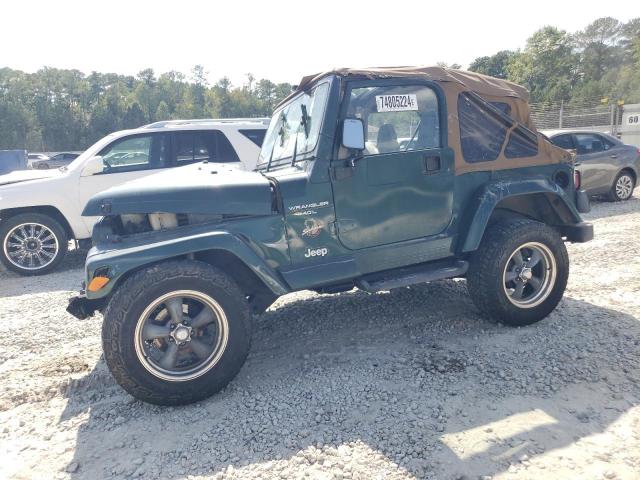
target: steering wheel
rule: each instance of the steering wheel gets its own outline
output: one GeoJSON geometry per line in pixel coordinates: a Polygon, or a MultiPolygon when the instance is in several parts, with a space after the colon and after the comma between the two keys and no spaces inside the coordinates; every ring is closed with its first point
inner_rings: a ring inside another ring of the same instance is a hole
{"type": "Polygon", "coordinates": [[[103,164],[106,167],[105,170],[108,171],[113,167],[106,157],[104,157],[102,158],[103,164]]]}

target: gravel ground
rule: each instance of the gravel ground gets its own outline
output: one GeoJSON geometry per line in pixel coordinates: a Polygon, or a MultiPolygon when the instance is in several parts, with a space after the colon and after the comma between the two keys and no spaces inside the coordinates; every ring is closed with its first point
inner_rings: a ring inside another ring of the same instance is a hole
{"type": "Polygon", "coordinates": [[[569,246],[572,270],[565,299],[550,317],[531,327],[515,329],[491,324],[480,318],[466,294],[464,281],[446,281],[371,295],[356,291],[332,296],[303,292],[286,296],[255,322],[253,349],[241,373],[225,391],[199,404],[178,408],[155,407],[133,400],[116,385],[101,358],[99,337],[100,317],[80,322],[65,312],[66,301],[81,282],[83,252],[71,252],[60,272],[29,279],[0,270],[0,317],[6,330],[0,338],[0,452],[0,478],[315,478],[320,479],[435,478],[442,479],[513,478],[640,479],[640,255],[640,190],[634,199],[622,204],[597,203],[586,217],[596,225],[596,240],[569,246]]]}

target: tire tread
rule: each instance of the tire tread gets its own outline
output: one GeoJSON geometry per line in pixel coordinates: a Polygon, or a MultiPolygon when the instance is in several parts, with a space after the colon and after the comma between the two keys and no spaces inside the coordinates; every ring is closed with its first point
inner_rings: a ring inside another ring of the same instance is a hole
{"type": "Polygon", "coordinates": [[[126,360],[119,341],[121,328],[127,313],[137,298],[142,295],[147,285],[154,285],[161,281],[183,280],[190,278],[208,281],[223,290],[230,296],[244,300],[239,304],[244,305],[238,318],[242,332],[246,340],[246,347],[238,360],[238,372],[246,358],[250,344],[251,328],[249,307],[239,287],[224,273],[206,263],[190,260],[179,260],[160,263],[136,272],[119,287],[113,295],[103,313],[102,337],[103,349],[107,366],[118,383],[128,392],[135,397],[150,403],[161,405],[179,405],[192,403],[207,397],[223,388],[235,375],[237,371],[233,373],[223,385],[203,385],[199,378],[184,383],[182,391],[177,395],[148,388],[132,376],[127,369],[126,360]]]}
{"type": "Polygon", "coordinates": [[[555,230],[543,223],[533,220],[520,218],[500,221],[488,226],[479,248],[472,256],[467,277],[467,287],[474,304],[487,319],[494,322],[500,321],[508,325],[519,326],[531,324],[547,316],[555,307],[561,298],[566,286],[569,269],[569,261],[567,251],[559,235],[555,230]],[[557,273],[556,284],[549,296],[542,304],[527,310],[513,306],[506,309],[500,296],[503,291],[495,291],[502,288],[502,273],[500,268],[496,269],[496,261],[512,253],[513,240],[519,238],[518,242],[523,243],[531,236],[547,238],[556,253],[557,273]]]}

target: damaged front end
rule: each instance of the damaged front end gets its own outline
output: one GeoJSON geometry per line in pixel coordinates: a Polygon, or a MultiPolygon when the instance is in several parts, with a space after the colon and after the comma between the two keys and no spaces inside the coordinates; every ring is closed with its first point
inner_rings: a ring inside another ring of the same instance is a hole
{"type": "Polygon", "coordinates": [[[207,163],[199,163],[163,172],[109,189],[91,198],[84,209],[83,216],[103,216],[102,220],[94,227],[93,244],[116,243],[124,236],[174,229],[179,227],[217,222],[230,218],[270,215],[274,213],[274,186],[270,180],[258,173],[229,168],[225,170],[207,163]]]}
{"type": "Polygon", "coordinates": [[[78,295],[69,299],[66,311],[78,319],[83,320],[93,316],[96,311],[101,311],[105,302],[104,300],[95,301],[97,300],[89,300],[86,296],[84,288],[80,290],[78,295]]]}
{"type": "Polygon", "coordinates": [[[101,245],[119,243],[125,237],[153,232],[168,230],[186,226],[220,222],[229,218],[235,218],[239,215],[211,215],[180,213],[154,212],[156,213],[135,213],[106,216],[96,223],[93,230],[92,241],[93,245],[101,245]]]}
{"type": "MultiPolygon", "coordinates": [[[[80,294],[70,300],[67,311],[78,318],[83,319],[104,308],[116,284],[136,269],[171,258],[192,258],[213,248],[228,252],[239,252],[256,265],[260,260],[255,253],[235,231],[255,222],[275,222],[278,226],[274,183],[259,173],[236,170],[225,171],[223,176],[208,164],[195,164],[154,175],[107,190],[93,197],[82,212],[84,216],[102,216],[94,227],[92,238],[93,246],[87,255],[84,287],[80,294]]],[[[280,233],[272,228],[266,231],[277,233],[275,246],[284,250],[284,230],[280,233]]],[[[262,267],[255,267],[260,275],[267,271],[262,267]]]]}

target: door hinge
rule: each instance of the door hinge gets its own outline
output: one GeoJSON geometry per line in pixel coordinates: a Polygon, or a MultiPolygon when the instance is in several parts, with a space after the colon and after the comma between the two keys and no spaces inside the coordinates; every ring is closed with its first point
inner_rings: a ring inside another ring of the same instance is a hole
{"type": "Polygon", "coordinates": [[[350,165],[346,165],[344,166],[335,166],[331,168],[331,174],[334,181],[339,181],[344,180],[353,176],[353,172],[354,168],[350,165]]]}

